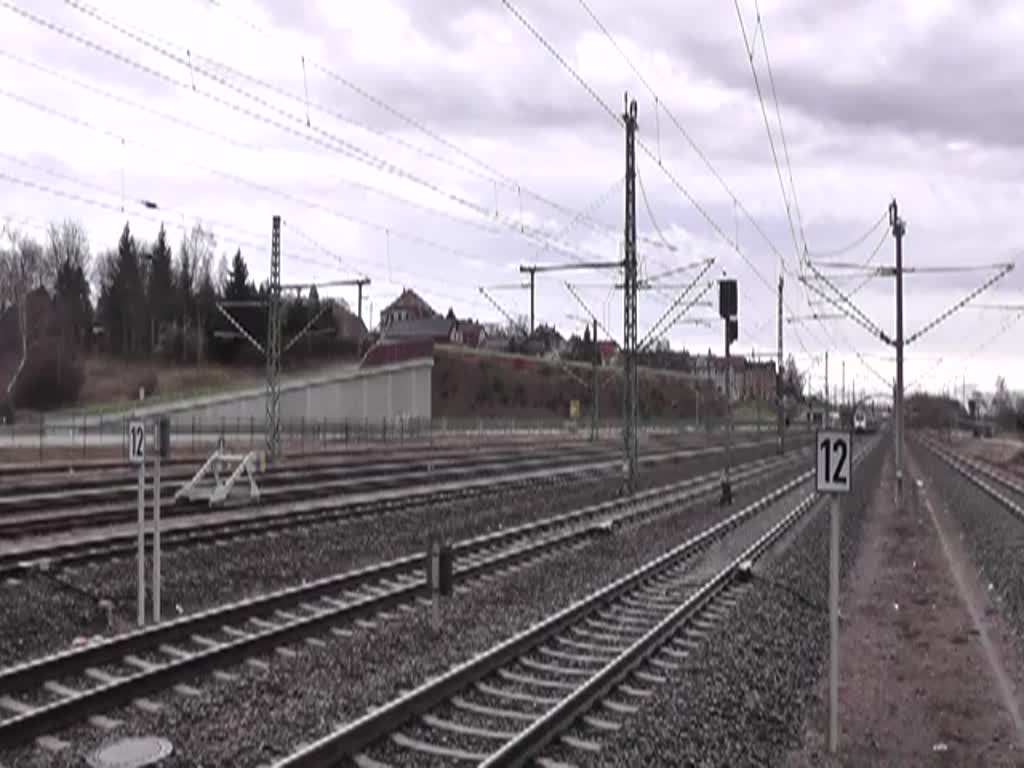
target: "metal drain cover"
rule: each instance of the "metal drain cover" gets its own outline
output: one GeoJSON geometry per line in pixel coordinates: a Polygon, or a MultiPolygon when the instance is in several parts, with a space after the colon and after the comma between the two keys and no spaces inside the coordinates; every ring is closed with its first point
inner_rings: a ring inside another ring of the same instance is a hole
{"type": "Polygon", "coordinates": [[[165,739],[154,737],[143,737],[141,738],[127,738],[100,748],[87,757],[88,764],[93,768],[142,768],[153,765],[173,753],[173,745],[165,739]]]}

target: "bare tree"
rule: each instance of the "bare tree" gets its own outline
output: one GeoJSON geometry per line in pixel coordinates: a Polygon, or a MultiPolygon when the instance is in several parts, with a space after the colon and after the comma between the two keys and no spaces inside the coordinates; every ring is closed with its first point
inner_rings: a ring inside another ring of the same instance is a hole
{"type": "Polygon", "coordinates": [[[182,253],[188,257],[188,261],[191,266],[191,290],[194,295],[199,292],[205,275],[210,275],[217,242],[213,232],[197,222],[183,239],[182,244],[182,253]]]}
{"type": "Polygon", "coordinates": [[[90,256],[88,236],[83,226],[75,220],[66,219],[59,224],[53,222],[48,226],[43,261],[43,278],[48,289],[52,290],[61,268],[81,269],[82,274],[89,274],[90,256]]]}
{"type": "Polygon", "coordinates": [[[4,293],[4,304],[16,307],[21,345],[21,357],[18,365],[6,388],[6,396],[10,396],[27,359],[28,341],[28,297],[32,290],[40,285],[43,272],[43,250],[38,242],[22,234],[6,222],[0,234],[7,244],[5,250],[3,276],[0,285],[4,293]]]}
{"type": "MultiPolygon", "coordinates": [[[[203,322],[204,308],[209,314],[209,307],[203,306],[210,303],[210,293],[215,290],[211,276],[212,264],[216,249],[216,239],[212,231],[206,228],[198,221],[183,239],[181,246],[181,261],[190,265],[190,292],[194,300],[196,352],[196,364],[200,364],[202,357],[203,322]]],[[[183,329],[186,324],[183,319],[183,329]]]]}

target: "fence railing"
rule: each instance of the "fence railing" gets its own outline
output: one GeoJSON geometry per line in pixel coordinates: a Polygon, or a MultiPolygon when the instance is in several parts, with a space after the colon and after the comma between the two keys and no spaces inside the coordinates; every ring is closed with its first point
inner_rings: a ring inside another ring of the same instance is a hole
{"type": "MultiPolygon", "coordinates": [[[[534,439],[543,436],[587,440],[593,435],[590,419],[530,418],[420,418],[399,416],[391,419],[333,420],[282,420],[280,436],[282,448],[286,454],[301,454],[343,449],[347,445],[358,445],[451,440],[477,442],[518,437],[534,439]]],[[[40,420],[0,426],[0,464],[53,460],[62,461],[78,458],[115,458],[127,456],[129,418],[120,416],[91,416],[65,419],[58,424],[40,420]]],[[[195,417],[172,421],[171,447],[174,454],[181,457],[206,455],[222,440],[229,450],[260,450],[265,446],[264,419],[222,418],[213,420],[195,417]]],[[[706,420],[654,419],[640,422],[641,435],[670,435],[684,433],[720,433],[727,427],[724,419],[706,420]]],[[[768,420],[735,422],[736,433],[773,437],[776,425],[768,420]]],[[[601,419],[597,434],[600,439],[612,439],[622,431],[621,419],[601,419]]],[[[804,424],[793,424],[787,433],[797,433],[807,430],[804,424]]]]}

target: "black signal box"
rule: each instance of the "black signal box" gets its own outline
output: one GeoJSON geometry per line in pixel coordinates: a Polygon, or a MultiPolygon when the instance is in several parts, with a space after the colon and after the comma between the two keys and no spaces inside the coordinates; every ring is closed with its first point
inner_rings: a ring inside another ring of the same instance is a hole
{"type": "Polygon", "coordinates": [[[724,319],[736,318],[738,314],[738,290],[737,283],[734,279],[719,280],[719,309],[720,317],[724,319]]]}

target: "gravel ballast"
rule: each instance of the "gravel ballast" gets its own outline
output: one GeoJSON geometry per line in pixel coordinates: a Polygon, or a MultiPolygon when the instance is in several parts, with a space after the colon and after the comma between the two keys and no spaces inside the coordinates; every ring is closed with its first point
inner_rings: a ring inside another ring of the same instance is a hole
{"type": "MultiPolygon", "coordinates": [[[[183,615],[424,550],[431,526],[440,526],[453,541],[521,524],[615,497],[622,482],[616,477],[588,475],[561,482],[502,490],[471,499],[416,507],[404,511],[301,527],[245,539],[164,552],[162,567],[162,599],[165,617],[183,615]]],[[[134,628],[138,570],[134,558],[120,558],[82,566],[71,572],[29,575],[16,584],[0,584],[0,668],[62,649],[81,636],[126,631],[134,628]],[[113,629],[108,631],[105,611],[99,607],[99,599],[110,599],[114,603],[113,629]]],[[[676,482],[687,476],[713,471],[721,460],[720,453],[679,464],[665,464],[645,471],[644,481],[647,486],[676,482]]],[[[762,447],[758,456],[770,455],[771,447],[762,447]]]]}
{"type": "Polygon", "coordinates": [[[177,754],[161,766],[256,766],[270,763],[295,749],[299,742],[313,740],[389,699],[485,649],[683,541],[693,533],[780,484],[782,477],[772,477],[737,492],[734,508],[724,511],[708,503],[684,515],[661,518],[557,555],[545,561],[473,587],[468,594],[455,596],[445,608],[440,632],[431,627],[430,610],[422,608],[373,629],[355,629],[348,639],[325,634],[326,647],[298,647],[296,658],[272,658],[269,670],[259,671],[241,665],[230,670],[241,679],[224,683],[206,677],[197,683],[203,693],[197,698],[166,693],[157,697],[168,705],[155,717],[129,707],[109,714],[126,724],[110,735],[79,725],[61,736],[75,745],[56,756],[44,755],[34,746],[19,751],[13,764],[29,766],[73,766],[86,749],[122,735],[157,734],[173,740],[177,754]]]}
{"type": "MultiPolygon", "coordinates": [[[[581,765],[626,768],[687,765],[720,766],[782,765],[789,750],[800,744],[807,709],[816,702],[816,684],[827,657],[829,518],[826,506],[820,506],[784,551],[757,568],[757,575],[736,606],[669,679],[667,684],[653,687],[653,694],[593,759],[576,752],[570,756],[581,765]]],[[[865,503],[858,493],[844,499],[842,520],[841,571],[845,577],[859,550],[862,526],[856,510],[865,503]]],[[[858,482],[869,498],[874,491],[868,478],[876,478],[885,450],[879,448],[857,472],[858,482]]]]}
{"type": "MultiPolygon", "coordinates": [[[[977,565],[982,583],[989,585],[1013,635],[1014,646],[1024,655],[1024,560],[1021,556],[1020,541],[1024,533],[1024,523],[1003,505],[951,467],[926,448],[913,445],[912,452],[918,463],[959,525],[972,560],[977,565]]],[[[1020,505],[1024,506],[1024,499],[997,485],[994,481],[986,480],[987,484],[996,488],[1020,505]]]]}

